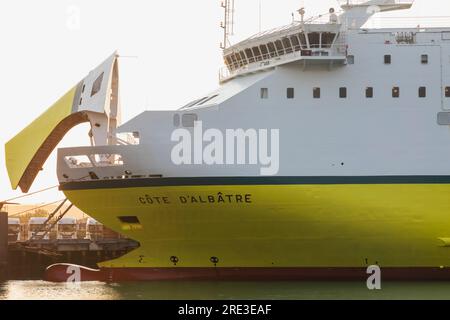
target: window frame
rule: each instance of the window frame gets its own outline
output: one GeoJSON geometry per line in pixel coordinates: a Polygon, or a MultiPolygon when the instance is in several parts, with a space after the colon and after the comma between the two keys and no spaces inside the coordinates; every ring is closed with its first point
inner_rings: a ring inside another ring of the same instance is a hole
{"type": "Polygon", "coordinates": [[[370,99],[374,98],[374,87],[366,87],[365,93],[365,97],[368,99],[370,99]],[[369,93],[370,91],[370,95],[369,93]]]}
{"type": "Polygon", "coordinates": [[[313,99],[321,99],[321,88],[319,87],[314,87],[313,90],[313,99]]]}
{"type": "Polygon", "coordinates": [[[295,89],[292,87],[288,87],[286,91],[286,95],[287,99],[291,100],[295,98],[295,89]]]}
{"type": "Polygon", "coordinates": [[[266,87],[262,88],[260,88],[260,98],[261,100],[265,100],[269,99],[269,89],[266,87]]]}
{"type": "Polygon", "coordinates": [[[426,98],[427,96],[427,87],[425,86],[421,86],[420,88],[419,86],[418,93],[418,97],[421,98],[426,98]]]}
{"type": "Polygon", "coordinates": [[[391,65],[392,63],[392,55],[390,54],[385,54],[384,57],[384,64],[387,65],[391,65]]]}
{"type": "Polygon", "coordinates": [[[392,87],[392,98],[400,98],[400,87],[396,86],[392,87]]]}
{"type": "Polygon", "coordinates": [[[422,54],[421,57],[421,64],[428,64],[429,62],[429,55],[427,54],[422,54]]]}
{"type": "Polygon", "coordinates": [[[348,97],[348,92],[347,87],[340,87],[339,90],[339,98],[342,99],[347,99],[348,97]]]}

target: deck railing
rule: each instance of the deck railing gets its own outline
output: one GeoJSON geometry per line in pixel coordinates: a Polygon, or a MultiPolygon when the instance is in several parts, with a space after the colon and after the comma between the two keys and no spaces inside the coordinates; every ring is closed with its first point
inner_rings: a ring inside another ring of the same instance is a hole
{"type": "Polygon", "coordinates": [[[292,61],[303,59],[307,60],[322,59],[329,57],[346,57],[347,53],[347,46],[343,44],[337,44],[333,45],[320,47],[319,45],[310,45],[310,48],[299,45],[281,49],[276,51],[273,51],[230,64],[220,69],[219,76],[221,82],[225,81],[235,76],[265,68],[278,65],[292,61]]]}

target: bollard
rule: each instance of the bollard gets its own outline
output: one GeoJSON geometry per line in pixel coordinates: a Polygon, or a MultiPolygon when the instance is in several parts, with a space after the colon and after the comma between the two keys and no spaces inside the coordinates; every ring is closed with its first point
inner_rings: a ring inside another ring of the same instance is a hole
{"type": "Polygon", "coordinates": [[[0,279],[5,279],[6,277],[8,250],[8,213],[4,212],[0,212],[0,279]]]}

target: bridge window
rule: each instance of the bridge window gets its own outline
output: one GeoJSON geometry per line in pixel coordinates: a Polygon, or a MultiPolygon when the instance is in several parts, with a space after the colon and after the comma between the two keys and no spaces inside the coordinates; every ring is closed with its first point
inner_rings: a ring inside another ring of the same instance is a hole
{"type": "Polygon", "coordinates": [[[300,43],[297,36],[291,36],[290,39],[295,51],[299,51],[300,49],[300,43]]]}
{"type": "Polygon", "coordinates": [[[240,66],[239,58],[237,54],[233,54],[232,56],[233,62],[234,60],[234,64],[236,68],[240,66]]]}
{"type": "Polygon", "coordinates": [[[262,59],[259,47],[254,47],[252,48],[253,52],[254,56],[255,56],[257,61],[261,61],[262,59]]]}
{"type": "Polygon", "coordinates": [[[374,90],[373,87],[367,87],[366,90],[366,98],[373,98],[374,94],[374,90]]]}
{"type": "Polygon", "coordinates": [[[392,59],[391,55],[385,55],[384,58],[384,63],[386,64],[390,64],[392,63],[392,59]]]}
{"type": "Polygon", "coordinates": [[[231,57],[233,63],[233,67],[236,68],[240,67],[239,66],[239,63],[237,59],[236,55],[232,54],[231,57]]]}
{"type": "Polygon", "coordinates": [[[420,87],[419,90],[419,98],[425,98],[426,96],[426,87],[420,87]]]}
{"type": "Polygon", "coordinates": [[[245,53],[247,57],[248,58],[250,63],[256,62],[255,61],[255,59],[254,59],[252,50],[247,48],[246,50],[245,48],[245,53]]]}
{"type": "Polygon", "coordinates": [[[316,99],[320,99],[321,97],[321,89],[319,87],[315,87],[314,89],[313,87],[313,98],[316,99]]]}
{"type": "Polygon", "coordinates": [[[261,54],[262,52],[263,58],[264,60],[269,58],[268,53],[268,49],[266,45],[261,45],[259,46],[260,50],[261,54]]]}
{"type": "Polygon", "coordinates": [[[428,64],[428,56],[427,54],[423,54],[422,56],[421,54],[421,63],[424,64],[428,64]]]}
{"type": "Polygon", "coordinates": [[[335,38],[336,34],[334,33],[325,32],[323,33],[322,34],[322,47],[327,48],[331,48],[331,46],[335,38]]]}
{"type": "Polygon", "coordinates": [[[347,98],[347,88],[345,87],[341,87],[339,90],[339,97],[342,98],[347,98]]]}
{"type": "Polygon", "coordinates": [[[275,41],[275,45],[277,50],[277,54],[279,55],[283,55],[284,53],[284,49],[281,41],[280,40],[276,40],[278,41],[275,41]]]}
{"type": "Polygon", "coordinates": [[[275,51],[277,51],[274,43],[272,42],[271,42],[267,44],[270,54],[270,55],[272,58],[277,56],[277,52],[275,51]]]}
{"type": "Polygon", "coordinates": [[[306,47],[307,41],[306,42],[306,37],[305,33],[301,32],[303,33],[299,33],[298,36],[300,41],[300,45],[303,47],[301,48],[306,47]]]}
{"type": "Polygon", "coordinates": [[[242,64],[243,65],[244,65],[248,64],[247,59],[245,55],[244,51],[240,51],[239,54],[241,58],[242,64]]]}
{"type": "Polygon", "coordinates": [[[393,87],[392,92],[392,97],[395,98],[399,98],[400,96],[400,88],[398,87],[393,87]]]}
{"type": "Polygon", "coordinates": [[[240,67],[243,65],[243,62],[241,58],[239,53],[236,53],[234,56],[235,62],[236,60],[236,65],[240,67]]]}
{"type": "Polygon", "coordinates": [[[289,38],[283,38],[282,41],[283,45],[286,50],[286,53],[292,53],[293,51],[292,46],[290,42],[289,38]]]}
{"type": "Polygon", "coordinates": [[[226,64],[227,66],[232,68],[233,63],[231,57],[229,56],[228,55],[225,59],[226,64]]]}
{"type": "Polygon", "coordinates": [[[260,93],[261,100],[262,99],[268,99],[269,97],[269,92],[268,88],[261,88],[260,93]]]}
{"type": "Polygon", "coordinates": [[[319,48],[320,46],[320,33],[316,32],[311,32],[313,33],[309,33],[308,36],[311,48],[319,48]]]}
{"type": "Polygon", "coordinates": [[[295,93],[294,88],[287,88],[287,98],[290,99],[294,99],[295,93]]]}

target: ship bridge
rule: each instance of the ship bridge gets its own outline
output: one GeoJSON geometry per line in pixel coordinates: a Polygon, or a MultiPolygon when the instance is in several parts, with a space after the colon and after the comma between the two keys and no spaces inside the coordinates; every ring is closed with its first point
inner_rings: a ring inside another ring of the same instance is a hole
{"type": "Polygon", "coordinates": [[[347,47],[346,34],[349,29],[359,29],[367,22],[370,17],[379,12],[383,12],[408,9],[412,6],[415,0],[337,0],[343,10],[338,17],[333,8],[328,14],[304,20],[304,9],[298,10],[302,16],[302,20],[286,26],[259,33],[224,50],[224,57],[225,67],[220,70],[220,82],[222,83],[239,76],[260,71],[281,65],[300,61],[304,66],[311,64],[345,65],[347,58],[347,47]]]}
{"type": "Polygon", "coordinates": [[[341,33],[342,25],[338,23],[337,16],[331,15],[328,21],[324,21],[323,16],[319,19],[311,19],[307,21],[295,22],[287,26],[282,27],[259,33],[239,43],[224,50],[224,58],[225,66],[220,73],[220,81],[224,82],[241,75],[260,71],[280,65],[300,61],[304,63],[335,64],[344,64],[347,57],[347,47],[345,41],[345,33],[341,33]]]}

